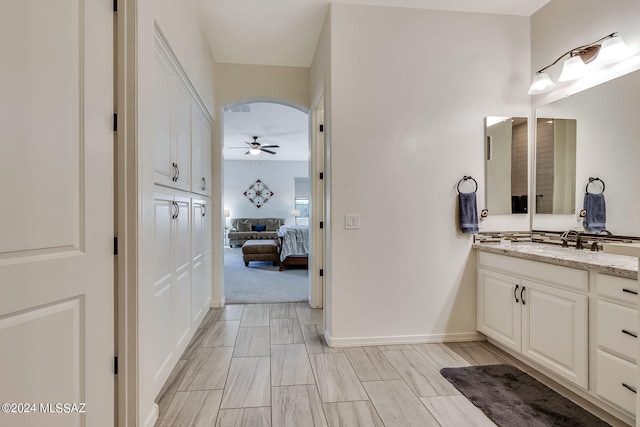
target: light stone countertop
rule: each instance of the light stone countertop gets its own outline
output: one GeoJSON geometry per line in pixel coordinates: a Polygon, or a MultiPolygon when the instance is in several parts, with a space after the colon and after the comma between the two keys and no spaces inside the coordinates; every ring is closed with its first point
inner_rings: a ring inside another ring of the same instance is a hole
{"type": "Polygon", "coordinates": [[[492,243],[474,243],[473,248],[483,251],[526,259],[585,270],[590,270],[621,277],[637,280],[638,276],[638,257],[601,252],[593,252],[587,249],[577,251],[574,247],[566,248],[559,246],[540,243],[522,242],[508,244],[492,243]]]}

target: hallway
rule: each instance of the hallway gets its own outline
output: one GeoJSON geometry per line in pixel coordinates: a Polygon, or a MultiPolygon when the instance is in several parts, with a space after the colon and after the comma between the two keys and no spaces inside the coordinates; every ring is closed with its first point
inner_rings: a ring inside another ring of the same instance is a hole
{"type": "Polygon", "coordinates": [[[440,367],[517,362],[486,342],[405,345],[341,348],[328,348],[321,337],[322,311],[312,309],[305,303],[282,303],[278,304],[228,305],[223,309],[211,309],[162,391],[159,398],[160,418],[156,426],[308,426],[365,425],[369,426],[428,425],[456,425],[493,426],[490,421],[439,374],[440,367]]]}

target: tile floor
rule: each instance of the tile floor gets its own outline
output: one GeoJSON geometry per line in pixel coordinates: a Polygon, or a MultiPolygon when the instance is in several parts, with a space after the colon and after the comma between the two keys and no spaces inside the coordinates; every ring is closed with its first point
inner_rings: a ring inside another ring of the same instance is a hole
{"type": "Polygon", "coordinates": [[[487,342],[402,345],[344,348],[327,348],[321,335],[322,311],[312,309],[305,303],[282,303],[276,304],[228,305],[223,309],[211,309],[160,393],[158,402],[160,414],[156,427],[220,426],[272,427],[337,426],[436,426],[475,427],[495,425],[438,373],[444,367],[505,363],[513,364],[542,380],[529,368],[487,342]]]}

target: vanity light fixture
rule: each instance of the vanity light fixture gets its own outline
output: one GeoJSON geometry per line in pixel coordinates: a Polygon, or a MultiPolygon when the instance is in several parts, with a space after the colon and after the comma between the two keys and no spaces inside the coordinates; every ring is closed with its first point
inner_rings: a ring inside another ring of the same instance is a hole
{"type": "Polygon", "coordinates": [[[531,95],[543,93],[553,89],[556,85],[545,71],[556,64],[562,59],[569,55],[563,64],[563,68],[558,81],[562,82],[575,80],[585,75],[588,70],[586,64],[597,58],[597,62],[602,64],[609,63],[622,59],[628,55],[628,48],[620,36],[614,32],[592,43],[574,48],[566,52],[549,65],[537,71],[534,77],[530,88],[527,94],[531,95]]]}

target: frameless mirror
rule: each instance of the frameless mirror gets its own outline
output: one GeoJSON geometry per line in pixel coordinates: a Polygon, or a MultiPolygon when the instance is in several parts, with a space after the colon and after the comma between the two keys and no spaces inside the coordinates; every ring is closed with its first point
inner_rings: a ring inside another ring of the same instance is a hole
{"type": "Polygon", "coordinates": [[[564,230],[581,226],[583,221],[576,214],[583,209],[585,192],[588,184],[590,193],[602,191],[602,185],[590,184],[589,178],[598,178],[606,184],[606,229],[617,235],[640,236],[640,223],[637,219],[640,208],[640,170],[638,163],[640,152],[640,73],[638,70],[542,106],[536,109],[537,125],[535,175],[537,202],[531,205],[531,209],[536,208],[532,226],[536,230],[564,230]],[[560,134],[564,140],[561,146],[553,148],[554,159],[544,164],[542,150],[544,133],[551,133],[552,128],[554,137],[548,135],[547,139],[557,142],[560,134]],[[555,181],[544,183],[545,176],[555,181]],[[575,127],[575,148],[572,133],[575,127]],[[570,154],[575,150],[575,161],[570,154]]]}
{"type": "Polygon", "coordinates": [[[545,118],[537,117],[536,130],[535,181],[535,212],[542,214],[575,214],[576,178],[576,128],[577,124],[575,119],[551,118],[545,118]]]}
{"type": "Polygon", "coordinates": [[[526,214],[528,209],[528,122],[526,117],[504,117],[490,116],[485,118],[485,163],[486,207],[491,215],[520,214],[526,214]]]}

